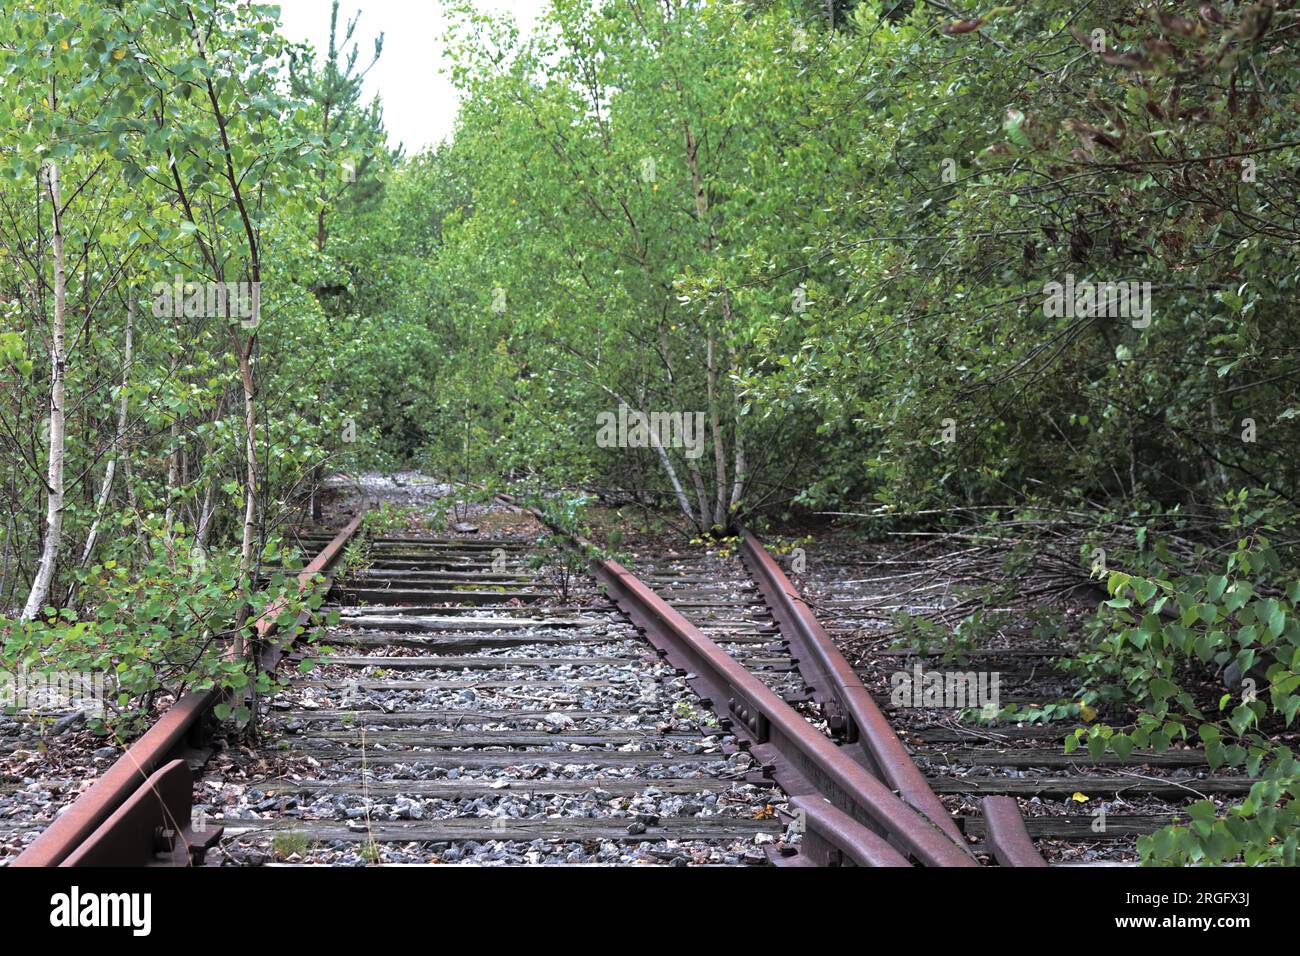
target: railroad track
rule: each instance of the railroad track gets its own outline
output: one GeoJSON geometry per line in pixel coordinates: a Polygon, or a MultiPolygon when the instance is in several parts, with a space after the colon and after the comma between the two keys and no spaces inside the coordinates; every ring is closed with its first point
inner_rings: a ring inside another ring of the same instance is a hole
{"type": "MultiPolygon", "coordinates": [[[[262,665],[280,669],[284,690],[266,704],[260,746],[193,783],[212,695],[183,699],[18,859],[18,865],[203,861],[228,865],[373,863],[838,865],[1043,866],[1035,837],[1061,862],[1080,859],[1069,847],[1086,847],[1091,861],[1129,858],[1103,852],[1169,821],[1192,792],[1186,772],[1200,757],[1190,752],[1149,759],[1139,775],[1061,754],[1059,728],[973,728],[927,709],[893,709],[881,677],[926,657],[884,648],[855,672],[762,543],[746,534],[737,557],[663,552],[635,560],[639,577],[611,560],[593,560],[591,578],[562,593],[537,571],[533,539],[407,535],[373,540],[367,564],[333,581],[330,598],[340,621],[316,648],[272,648],[262,665]],[[1082,807],[1096,796],[1136,791],[1168,806],[1164,814],[1108,812],[1102,830],[1082,807]],[[314,670],[298,667],[304,656],[321,657],[314,670]]],[[[979,666],[1005,666],[1009,692],[1035,695],[1050,647],[1020,646],[992,650],[979,666]]],[[[884,598],[839,591],[829,627],[842,631],[878,618],[884,598]]],[[[304,547],[322,550],[310,570],[328,570],[358,523],[336,536],[305,535],[304,547]]],[[[1224,794],[1245,781],[1215,777],[1201,783],[1224,794]]],[[[812,577],[819,599],[834,581],[812,577]]]]}
{"type": "Polygon", "coordinates": [[[636,563],[667,603],[751,671],[825,739],[886,785],[933,827],[978,860],[1016,866],[1043,866],[1020,822],[1017,807],[1003,797],[983,802],[967,815],[953,815],[929,787],[872,699],[773,557],[752,534],[744,534],[738,556],[661,552],[636,563]]]}
{"type": "Polygon", "coordinates": [[[530,540],[504,538],[483,540],[409,537],[377,540],[368,568],[336,583],[341,624],[326,637],[333,650],[318,670],[291,680],[286,692],[273,701],[261,758],[271,770],[240,786],[245,808],[233,814],[220,804],[230,785],[199,789],[207,811],[226,828],[220,853],[225,863],[565,863],[762,864],[787,835],[779,816],[786,799],[686,686],[686,679],[661,659],[588,584],[561,602],[529,566],[530,540]]]}

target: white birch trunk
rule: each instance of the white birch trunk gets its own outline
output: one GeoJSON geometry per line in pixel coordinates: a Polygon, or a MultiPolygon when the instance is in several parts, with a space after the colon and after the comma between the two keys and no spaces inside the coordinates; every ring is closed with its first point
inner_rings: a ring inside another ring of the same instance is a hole
{"type": "Polygon", "coordinates": [[[54,162],[43,166],[52,207],[54,276],[54,315],[51,339],[51,384],[46,526],[44,544],[37,573],[21,616],[22,620],[33,620],[49,598],[61,543],[64,506],[65,421],[66,366],[65,332],[66,280],[63,237],[61,225],[61,195],[58,166],[54,162]]]}

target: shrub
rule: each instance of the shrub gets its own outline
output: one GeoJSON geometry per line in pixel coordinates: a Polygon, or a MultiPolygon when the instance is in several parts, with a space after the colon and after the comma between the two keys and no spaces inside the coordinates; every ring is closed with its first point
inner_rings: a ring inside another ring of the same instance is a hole
{"type": "Polygon", "coordinates": [[[1300,709],[1300,581],[1286,569],[1269,539],[1271,530],[1260,513],[1247,512],[1245,493],[1235,496],[1231,527],[1237,539],[1229,555],[1207,573],[1180,572],[1158,544],[1132,572],[1110,572],[1106,585],[1110,596],[1099,609],[1094,646],[1071,663],[1070,668],[1084,678],[1084,703],[1100,702],[1133,708],[1135,721],[1122,729],[1103,724],[1077,728],[1064,742],[1067,754],[1084,745],[1095,759],[1109,750],[1126,760],[1135,748],[1168,749],[1175,740],[1200,741],[1211,768],[1243,768],[1251,777],[1261,777],[1246,800],[1217,819],[1212,801],[1202,801],[1190,807],[1191,825],[1168,827],[1138,842],[1144,862],[1161,864],[1225,862],[1240,859],[1253,863],[1294,863],[1299,825],[1296,803],[1300,774],[1288,748],[1273,743],[1280,730],[1290,727],[1300,709]],[[1226,693],[1213,676],[1215,669],[1240,676],[1226,682],[1240,686],[1226,693]]]}
{"type": "Polygon", "coordinates": [[[142,544],[127,536],[107,544],[104,560],[79,572],[85,614],[47,607],[45,617],[30,622],[1,621],[0,666],[9,671],[94,673],[105,675],[106,697],[102,714],[87,714],[90,729],[127,738],[145,728],[158,700],[216,686],[230,693],[234,704],[220,704],[216,716],[246,724],[253,716],[244,701],[249,691],[261,696],[274,691],[273,676],[257,672],[249,661],[228,659],[227,652],[241,631],[247,647],[253,639],[253,623],[268,607],[277,607],[276,624],[292,637],[302,612],[319,608],[324,598],[320,590],[299,593],[297,554],[282,550],[278,540],[266,545],[263,562],[277,562],[248,600],[240,586],[239,551],[205,551],[177,525],[168,537],[160,521],[145,527],[149,539],[142,544]]]}

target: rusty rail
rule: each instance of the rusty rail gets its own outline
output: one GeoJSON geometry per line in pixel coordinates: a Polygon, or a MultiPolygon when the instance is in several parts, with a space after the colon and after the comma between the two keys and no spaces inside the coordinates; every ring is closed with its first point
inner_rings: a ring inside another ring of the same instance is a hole
{"type": "Polygon", "coordinates": [[[1015,799],[1008,796],[992,796],[983,798],[981,805],[986,831],[985,839],[996,860],[1003,866],[1016,867],[1047,867],[1047,862],[1035,848],[1015,799]]]}
{"type": "Polygon", "coordinates": [[[743,531],[740,554],[791,648],[802,676],[826,716],[833,732],[852,747],[852,752],[869,771],[898,792],[902,799],[955,840],[962,841],[964,836],[909,755],[882,712],[808,606],[772,556],[751,532],[743,531]]]}
{"type": "Polygon", "coordinates": [[[927,866],[977,866],[967,849],[906,803],[838,746],[812,726],[777,695],[632,574],[612,560],[593,561],[593,571],[609,595],[674,666],[694,673],[693,684],[709,706],[721,715],[729,715],[739,735],[749,740],[754,754],[771,769],[772,776],[804,812],[807,832],[814,834],[811,849],[821,857],[813,862],[833,865],[844,860],[866,865],[907,866],[905,854],[927,866]]]}
{"type": "Polygon", "coordinates": [[[154,773],[82,843],[59,865],[68,867],[89,866],[149,866],[160,865],[184,866],[201,864],[206,850],[220,838],[224,828],[195,824],[192,818],[193,775],[185,761],[177,758],[154,773]]]}
{"type": "MultiPolygon", "coordinates": [[[[614,561],[593,559],[592,572],[618,606],[673,665],[693,673],[692,683],[706,704],[720,715],[731,714],[735,730],[767,765],[805,823],[801,859],[784,861],[798,865],[834,865],[844,862],[867,866],[907,866],[912,859],[929,866],[978,866],[963,834],[936,796],[867,691],[777,563],[752,534],[743,531],[741,555],[793,652],[802,676],[831,719],[832,730],[854,747],[842,747],[827,738],[641,581],[614,561]]],[[[999,863],[1008,866],[1046,866],[1029,837],[1013,800],[1010,805],[986,806],[989,845],[999,863]]],[[[543,513],[506,494],[496,495],[504,504],[550,525],[543,513]]],[[[551,527],[585,549],[593,549],[585,538],[551,527]]]]}
{"type": "MultiPolygon", "coordinates": [[[[216,687],[182,696],[82,794],[9,865],[16,867],[131,865],[154,862],[160,849],[170,854],[169,861],[182,866],[219,837],[220,830],[197,833],[191,826],[193,782],[185,758],[198,751],[215,722],[213,709],[224,697],[216,687]]],[[[308,588],[316,574],[327,570],[360,526],[365,508],[298,574],[300,592],[308,588]]],[[[266,640],[276,629],[275,619],[285,605],[278,602],[267,608],[254,624],[259,639],[266,640]]]]}
{"type": "MultiPolygon", "coordinates": [[[[868,770],[898,792],[903,800],[954,839],[964,842],[960,829],[945,809],[865,687],[775,559],[752,533],[743,531],[740,554],[791,647],[802,676],[836,732],[868,770]]],[[[1008,866],[1046,866],[1028,834],[1015,801],[1010,798],[984,800],[988,844],[1000,864],[1008,866]]]]}
{"type": "Polygon", "coordinates": [[[185,695],[173,704],[144,735],[137,740],[89,789],[82,794],[12,862],[11,866],[49,867],[62,865],[120,807],[147,783],[152,774],[162,766],[197,748],[197,739],[202,733],[220,694],[214,689],[185,695]]]}

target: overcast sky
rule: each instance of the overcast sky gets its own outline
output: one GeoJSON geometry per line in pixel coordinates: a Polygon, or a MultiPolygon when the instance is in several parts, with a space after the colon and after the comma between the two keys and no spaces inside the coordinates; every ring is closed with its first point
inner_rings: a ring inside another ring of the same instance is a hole
{"type": "MultiPolygon", "coordinates": [[[[357,63],[369,62],[376,34],[385,34],[383,55],[366,80],[366,98],[380,94],[391,144],[404,143],[409,154],[440,141],[451,132],[456,114],[456,94],[444,74],[441,41],[446,26],[440,0],[340,0],[340,34],[347,20],[362,12],[354,38],[361,48],[357,63]]],[[[312,42],[320,51],[327,49],[331,0],[279,0],[284,35],[291,40],[312,42]]],[[[512,13],[526,35],[546,0],[477,0],[477,5],[486,11],[512,13]]]]}

